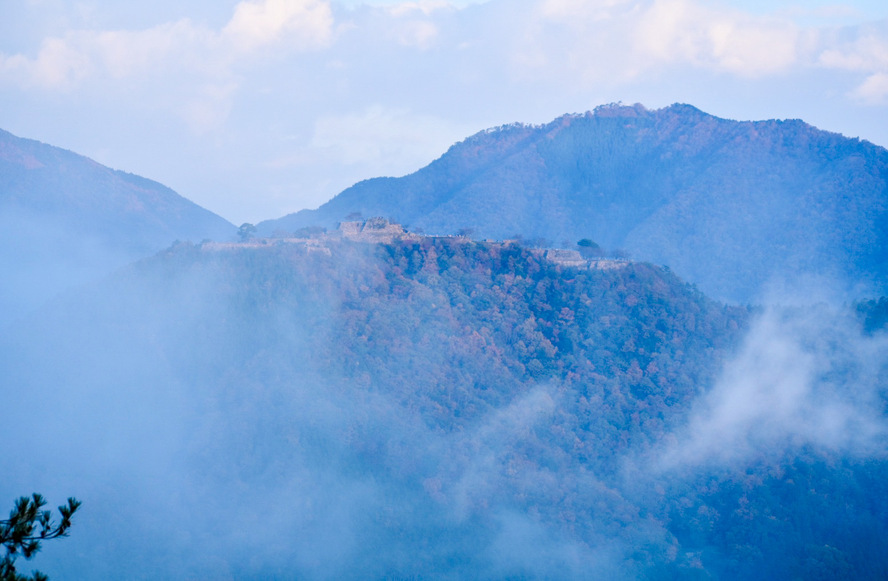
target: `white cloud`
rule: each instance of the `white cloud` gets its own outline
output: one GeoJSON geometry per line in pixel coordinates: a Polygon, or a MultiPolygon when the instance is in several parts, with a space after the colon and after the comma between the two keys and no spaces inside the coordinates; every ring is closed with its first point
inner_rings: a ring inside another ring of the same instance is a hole
{"type": "Polygon", "coordinates": [[[799,63],[803,35],[792,22],[771,17],[758,16],[693,0],[539,0],[515,33],[516,45],[512,53],[512,63],[520,79],[551,78],[553,69],[573,72],[590,87],[606,84],[637,82],[668,67],[681,71],[691,70],[725,72],[744,79],[779,74],[799,63]]]}
{"type": "Polygon", "coordinates": [[[89,56],[64,40],[52,38],[44,41],[36,58],[30,59],[24,55],[0,56],[0,69],[5,77],[22,86],[28,87],[35,86],[45,88],[69,88],[92,73],[95,68],[89,56]]]}
{"type": "Polygon", "coordinates": [[[421,0],[414,2],[402,2],[387,7],[379,13],[389,16],[385,20],[391,36],[395,38],[400,45],[425,50],[431,47],[439,36],[439,29],[435,19],[442,13],[451,14],[456,8],[452,3],[442,0],[421,0]]]}
{"type": "Polygon", "coordinates": [[[216,32],[185,19],[142,30],[86,30],[72,31],[60,38],[47,38],[35,58],[24,55],[0,55],[0,74],[16,83],[52,89],[68,89],[88,79],[105,77],[121,79],[154,74],[169,76],[171,72],[187,69],[205,75],[226,75],[242,55],[269,45],[280,45],[282,50],[310,50],[326,46],[332,39],[333,17],[328,3],[321,0],[266,0],[254,2],[245,1],[238,4],[231,19],[221,31],[216,32]]]}
{"type": "Polygon", "coordinates": [[[869,34],[856,39],[851,43],[827,48],[820,54],[819,63],[824,67],[855,71],[869,71],[881,69],[888,69],[888,38],[869,34]]]}
{"type": "Polygon", "coordinates": [[[851,97],[861,102],[872,105],[882,104],[888,101],[888,31],[883,26],[881,30],[870,30],[849,42],[833,41],[829,47],[824,49],[819,55],[818,64],[825,68],[865,73],[866,76],[862,83],[848,93],[851,97]]]}
{"type": "Polygon", "coordinates": [[[888,102],[888,73],[884,72],[880,72],[869,76],[863,83],[852,92],[852,95],[864,102],[871,104],[883,104],[888,102]]]}
{"type": "Polygon", "coordinates": [[[421,1],[402,2],[392,5],[387,8],[388,13],[395,17],[402,17],[406,15],[413,15],[418,12],[426,16],[431,15],[434,11],[454,9],[454,5],[445,0],[419,0],[421,1]]]}
{"type": "Polygon", "coordinates": [[[94,60],[100,62],[112,77],[121,78],[143,73],[161,66],[167,66],[184,55],[193,54],[195,48],[206,46],[212,42],[212,36],[208,31],[197,28],[187,19],[178,22],[166,24],[142,31],[107,31],[95,33],[84,33],[76,43],[95,56],[94,60]]]}
{"type": "Polygon", "coordinates": [[[615,16],[617,8],[632,8],[636,3],[629,0],[543,0],[540,5],[540,12],[542,16],[548,19],[572,23],[587,20],[596,21],[608,19],[615,16]]]}
{"type": "Polygon", "coordinates": [[[635,42],[641,52],[656,60],[668,62],[682,62],[701,67],[726,71],[744,76],[756,76],[775,73],[786,69],[797,61],[798,31],[790,22],[758,18],[735,11],[717,11],[688,0],[657,0],[645,11],[635,32],[635,42]]]}
{"type": "Polygon", "coordinates": [[[400,45],[417,48],[421,50],[425,50],[431,47],[438,35],[438,27],[432,22],[424,20],[410,20],[400,24],[397,28],[397,37],[400,45]]]}
{"type": "Polygon", "coordinates": [[[544,122],[560,114],[619,100],[659,106],[675,101],[690,102],[718,115],[739,117],[800,116],[829,128],[884,143],[885,123],[861,119],[886,102],[886,25],[825,28],[789,11],[747,10],[740,3],[699,0],[490,0],[483,3],[441,0],[344,2],[340,0],[233,0],[213,6],[166,2],[165,18],[139,28],[148,10],[109,11],[112,0],[99,0],[89,18],[67,14],[52,26],[31,27],[46,38],[21,38],[0,44],[0,90],[9,104],[5,126],[91,152],[108,147],[116,154],[105,161],[136,171],[147,171],[225,214],[211,199],[225,188],[255,192],[242,206],[258,206],[261,195],[276,204],[289,194],[286,211],[322,201],[359,178],[412,171],[441,154],[448,145],[484,127],[514,121],[544,122]],[[104,133],[85,145],[73,120],[43,132],[40,122],[23,121],[36,102],[53,107],[57,120],[93,114],[104,133]],[[130,137],[116,128],[130,122],[151,130],[154,139],[124,148],[130,137]],[[229,177],[235,166],[245,176],[237,187],[229,177]],[[186,145],[188,150],[172,154],[163,144],[186,145]],[[185,164],[185,158],[203,155],[204,164],[185,164]],[[298,135],[296,142],[283,139],[281,135],[298,135]],[[156,159],[147,167],[137,160],[156,159]]]}
{"type": "Polygon", "coordinates": [[[329,4],[321,0],[262,0],[240,2],[236,7],[232,19],[222,31],[223,38],[229,40],[241,50],[251,50],[281,41],[300,48],[318,48],[327,45],[332,38],[333,17],[329,4]]]}
{"type": "Polygon", "coordinates": [[[888,364],[888,336],[863,337],[856,322],[822,308],[786,309],[772,307],[753,322],[739,354],[728,364],[713,390],[703,398],[692,415],[688,426],[661,456],[663,466],[742,462],[750,458],[776,457],[788,448],[810,445],[855,454],[871,454],[883,449],[888,429],[881,415],[885,395],[884,374],[888,364]]]}
{"type": "Polygon", "coordinates": [[[20,54],[5,58],[6,76],[19,83],[51,89],[69,89],[89,79],[106,76],[114,80],[144,75],[149,72],[165,74],[181,68],[185,62],[194,61],[196,53],[205,52],[213,43],[214,36],[209,31],[195,27],[188,19],[143,30],[91,31],[73,31],[61,38],[50,38],[44,41],[36,57],[32,59],[20,54]]]}

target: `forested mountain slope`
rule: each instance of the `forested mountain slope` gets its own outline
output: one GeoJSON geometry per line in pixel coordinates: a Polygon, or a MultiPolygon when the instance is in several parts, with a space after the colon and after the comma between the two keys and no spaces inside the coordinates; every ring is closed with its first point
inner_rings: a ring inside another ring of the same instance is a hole
{"type": "Polygon", "coordinates": [[[885,369],[884,334],[863,335],[855,318],[816,309],[774,314],[718,304],[660,267],[636,262],[608,270],[564,268],[523,247],[435,237],[366,245],[327,238],[316,244],[178,245],[80,293],[56,301],[0,340],[0,364],[10,385],[0,437],[17,443],[15,454],[0,455],[1,491],[8,497],[27,483],[53,496],[76,494],[85,507],[75,535],[43,558],[39,568],[58,578],[251,578],[307,579],[429,578],[645,578],[883,578],[888,571],[884,547],[888,509],[888,463],[884,457],[885,369]],[[784,381],[790,392],[768,388],[784,381]]]}
{"type": "Polygon", "coordinates": [[[542,126],[513,125],[482,132],[455,145],[431,165],[403,178],[376,178],[356,184],[314,211],[305,211],[261,224],[262,232],[287,231],[314,224],[330,227],[352,213],[388,217],[430,233],[447,234],[470,228],[478,238],[544,238],[555,244],[571,245],[586,237],[609,249],[623,248],[639,259],[667,265],[711,295],[735,301],[758,301],[767,288],[814,277],[853,297],[885,293],[888,272],[888,151],[879,146],[816,129],[798,120],[739,122],[714,117],[685,104],[650,111],[638,106],[605,106],[583,115],[567,115],[542,126]]]}
{"type": "Polygon", "coordinates": [[[4,284],[0,293],[0,325],[61,290],[104,275],[112,269],[165,248],[177,239],[199,241],[205,238],[222,238],[234,235],[234,227],[225,220],[182,197],[163,185],[141,177],[110,169],[80,155],[35,141],[20,138],[0,129],[0,261],[4,266],[4,284]]]}

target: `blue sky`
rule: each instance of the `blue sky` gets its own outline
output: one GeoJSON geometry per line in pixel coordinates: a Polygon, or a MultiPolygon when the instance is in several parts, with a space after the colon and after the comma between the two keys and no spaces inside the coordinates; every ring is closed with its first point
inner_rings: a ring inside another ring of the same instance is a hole
{"type": "Polygon", "coordinates": [[[674,102],[687,102],[718,116],[740,119],[801,118],[821,128],[888,145],[888,2],[652,0],[495,0],[483,1],[227,0],[159,0],[147,4],[110,0],[9,0],[0,9],[0,128],[85,154],[104,164],[161,181],[183,195],[237,223],[277,217],[305,207],[315,207],[361,178],[410,173],[439,156],[453,143],[481,129],[514,121],[537,123],[618,100],[658,108],[674,102]]]}

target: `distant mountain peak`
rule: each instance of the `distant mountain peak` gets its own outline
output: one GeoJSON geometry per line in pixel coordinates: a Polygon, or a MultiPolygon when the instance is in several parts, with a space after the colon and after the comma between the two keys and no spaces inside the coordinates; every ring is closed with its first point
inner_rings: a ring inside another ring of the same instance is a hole
{"type": "Polygon", "coordinates": [[[585,115],[587,116],[610,117],[634,117],[647,116],[651,111],[643,105],[639,103],[632,105],[626,105],[619,102],[600,105],[585,115]]]}
{"type": "Polygon", "coordinates": [[[615,103],[580,114],[566,114],[544,125],[513,124],[482,131],[452,146],[437,160],[407,177],[366,180],[341,193],[315,211],[305,211],[259,225],[260,231],[285,230],[312,225],[333,225],[351,212],[385,216],[425,231],[445,234],[471,227],[479,237],[507,238],[516,234],[568,245],[587,236],[610,248],[625,248],[636,258],[666,265],[717,297],[737,301],[757,300],[769,286],[810,276],[823,276],[854,295],[888,291],[888,151],[875,145],[818,129],[800,120],[735,121],[714,116],[681,102],[659,109],[615,103]]]}
{"type": "Polygon", "coordinates": [[[60,291],[93,279],[131,261],[154,253],[178,239],[199,241],[206,238],[228,238],[234,234],[235,227],[222,218],[184,198],[166,186],[145,178],[106,167],[84,156],[0,130],[0,259],[5,266],[5,287],[0,295],[0,323],[60,291]]]}

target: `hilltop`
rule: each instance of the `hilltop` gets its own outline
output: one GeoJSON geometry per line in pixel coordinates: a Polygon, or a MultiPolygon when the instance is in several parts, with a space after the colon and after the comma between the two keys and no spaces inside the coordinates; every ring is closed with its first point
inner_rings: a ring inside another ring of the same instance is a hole
{"type": "MultiPolygon", "coordinates": [[[[647,537],[645,521],[630,517],[636,502],[619,491],[595,502],[585,490],[592,473],[618,487],[620,457],[648,446],[683,417],[700,386],[708,383],[745,324],[746,310],[718,305],[659,267],[632,263],[610,270],[564,267],[519,244],[475,242],[464,238],[403,235],[379,242],[366,237],[404,231],[395,225],[370,220],[372,234],[360,235],[367,223],[346,225],[342,232],[288,240],[253,239],[240,243],[183,243],[125,268],[101,283],[54,302],[1,339],[0,361],[9,382],[19,387],[3,402],[12,419],[0,426],[4,438],[23,426],[29,401],[55,402],[44,414],[41,434],[0,465],[8,475],[54,467],[58,477],[86,500],[102,494],[93,504],[119,507],[118,526],[81,525],[79,535],[49,555],[91,570],[68,570],[73,578],[116,578],[135,561],[156,577],[383,578],[437,575],[456,578],[534,575],[534,564],[498,562],[499,519],[514,513],[542,535],[578,547],[598,545],[611,534],[621,543],[647,537]],[[231,523],[262,522],[261,530],[238,542],[213,520],[231,523]],[[180,561],[167,522],[192,539],[187,562],[180,561]],[[245,500],[211,509],[217,498],[241,497],[245,500]],[[38,445],[43,438],[64,440],[65,447],[38,445]],[[132,486],[114,487],[116,479],[133,479],[132,486]],[[257,558],[240,563],[243,547],[257,558]],[[476,476],[487,483],[463,489],[476,476]],[[39,364],[52,352],[52,365],[39,364]]],[[[659,566],[659,547],[629,558],[633,572],[659,566]]],[[[552,570],[573,576],[571,565],[556,564],[552,570]]]]}
{"type": "MultiPolygon", "coordinates": [[[[757,391],[737,409],[752,414],[751,457],[715,464],[689,459],[664,467],[664,448],[743,450],[742,421],[715,424],[701,445],[685,432],[720,381],[725,366],[749,348],[744,339],[757,313],[715,302],[661,266],[623,260],[617,269],[564,265],[516,242],[411,234],[390,221],[347,221],[339,232],[306,231],[298,238],[176,245],[43,309],[1,339],[0,361],[10,385],[1,437],[10,440],[33,424],[32,402],[53,402],[40,412],[40,429],[1,462],[10,486],[46,474],[116,518],[82,523],[78,535],[49,555],[70,578],[101,579],[125,577],[136,562],[151,578],[586,578],[592,569],[611,579],[738,578],[880,578],[888,568],[884,551],[886,498],[883,432],[874,432],[876,452],[841,453],[828,439],[841,425],[842,411],[863,405],[881,418],[884,388],[863,382],[884,365],[878,336],[854,359],[861,331],[801,333],[807,343],[780,345],[752,361],[768,381],[780,381],[811,360],[820,365],[810,402],[757,391]],[[799,434],[767,421],[773,413],[788,415],[787,401],[806,412],[799,434]],[[842,404],[820,417],[820,401],[831,389],[842,404]]],[[[852,417],[854,435],[868,435],[866,416],[852,417]]],[[[756,378],[731,390],[742,396],[756,378]]]]}
{"type": "MultiPolygon", "coordinates": [[[[440,240],[452,244],[469,244],[473,240],[465,235],[445,235],[439,236],[409,231],[402,225],[382,217],[374,217],[366,220],[348,220],[340,222],[335,230],[329,231],[321,227],[302,228],[292,233],[280,233],[272,237],[256,237],[251,235],[238,242],[208,242],[200,245],[202,249],[214,250],[275,245],[293,245],[311,252],[315,251],[331,255],[330,244],[340,241],[346,241],[378,244],[434,242],[440,240]]],[[[574,249],[567,249],[532,246],[525,249],[530,254],[557,265],[585,269],[613,269],[628,266],[628,260],[624,257],[608,257],[600,248],[583,254],[581,245],[574,249]]],[[[497,247],[523,245],[521,239],[495,240],[486,239],[484,243],[497,247]]]]}
{"type": "Polygon", "coordinates": [[[888,382],[888,298],[869,298],[841,308],[830,305],[750,307],[717,301],[700,290],[705,285],[739,301],[754,296],[775,277],[820,276],[860,292],[881,287],[885,264],[885,150],[792,121],[741,123],[714,118],[685,105],[654,111],[637,107],[607,107],[540,126],[513,125],[479,133],[411,177],[363,181],[315,212],[237,230],[164,187],[43,144],[0,135],[0,190],[10,277],[2,315],[21,315],[0,334],[0,367],[4,372],[2,440],[15,443],[15,453],[0,455],[1,489],[6,498],[34,488],[53,496],[75,493],[95,514],[78,523],[78,534],[40,563],[55,578],[232,578],[381,579],[385,578],[732,579],[883,579],[888,577],[884,540],[888,535],[888,382]],[[25,314],[13,312],[63,288],[70,290],[25,314]],[[675,272],[680,269],[702,277],[688,282],[675,272]]]}
{"type": "Polygon", "coordinates": [[[638,106],[605,106],[581,115],[566,115],[540,127],[516,124],[483,131],[455,145],[430,165],[402,178],[377,178],[360,182],[319,207],[260,224],[261,233],[285,232],[312,225],[331,227],[351,214],[387,216],[414,229],[443,235],[471,230],[478,238],[543,238],[551,245],[569,246],[586,237],[609,249],[623,249],[640,260],[666,265],[714,297],[741,302],[759,299],[769,286],[816,276],[852,296],[885,294],[888,276],[888,152],[880,146],[817,129],[798,120],[740,122],[714,117],[685,104],[652,111],[638,106]]]}

